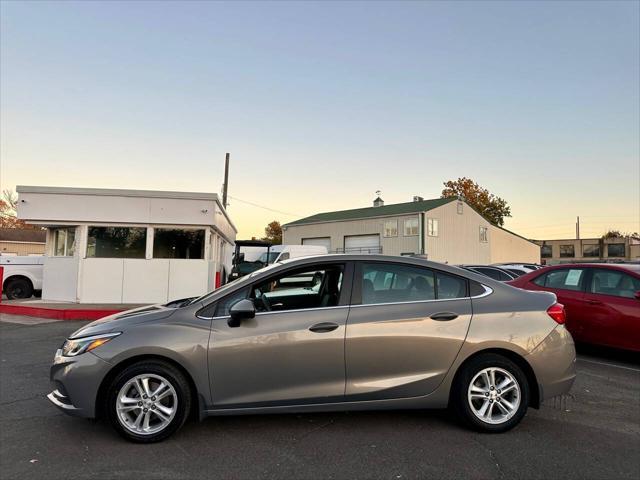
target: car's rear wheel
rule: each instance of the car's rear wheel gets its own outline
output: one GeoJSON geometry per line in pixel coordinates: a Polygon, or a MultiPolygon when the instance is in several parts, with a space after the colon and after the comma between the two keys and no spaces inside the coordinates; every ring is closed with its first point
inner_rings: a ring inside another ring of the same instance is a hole
{"type": "Polygon", "coordinates": [[[19,277],[17,278],[11,278],[7,280],[4,286],[4,291],[8,299],[23,299],[30,298],[33,294],[33,286],[30,280],[26,278],[19,277]]]}
{"type": "Polygon", "coordinates": [[[517,364],[502,355],[494,354],[483,354],[474,358],[463,366],[456,379],[452,393],[452,405],[461,420],[468,426],[479,431],[499,433],[509,430],[518,424],[526,413],[529,402],[529,386],[525,375],[517,364]]]}
{"type": "Polygon", "coordinates": [[[191,406],[191,397],[189,385],[186,378],[178,369],[167,363],[159,361],[143,361],[129,366],[117,375],[108,391],[106,408],[112,425],[124,437],[134,442],[149,443],[164,440],[176,431],[184,424],[191,406]]]}

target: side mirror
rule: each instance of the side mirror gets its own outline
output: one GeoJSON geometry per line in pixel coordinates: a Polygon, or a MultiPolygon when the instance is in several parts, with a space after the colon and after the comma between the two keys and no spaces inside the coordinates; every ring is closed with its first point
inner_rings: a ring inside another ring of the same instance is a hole
{"type": "Polygon", "coordinates": [[[636,291],[638,292],[635,292],[634,297],[635,299],[640,300],[640,291],[636,291]]]}
{"type": "Polygon", "coordinates": [[[244,320],[251,319],[255,317],[256,310],[253,301],[248,299],[243,299],[233,305],[230,310],[230,318],[228,322],[229,327],[236,328],[234,327],[239,327],[243,319],[244,320]]]}

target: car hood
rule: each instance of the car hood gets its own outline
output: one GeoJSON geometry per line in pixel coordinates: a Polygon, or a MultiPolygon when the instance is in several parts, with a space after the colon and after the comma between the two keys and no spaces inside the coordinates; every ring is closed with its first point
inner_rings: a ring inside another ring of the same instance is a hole
{"type": "Polygon", "coordinates": [[[137,324],[155,321],[166,318],[174,313],[177,309],[168,307],[164,305],[155,305],[151,306],[140,307],[104,317],[89,324],[75,331],[69,338],[77,338],[123,330],[129,327],[137,324]]]}

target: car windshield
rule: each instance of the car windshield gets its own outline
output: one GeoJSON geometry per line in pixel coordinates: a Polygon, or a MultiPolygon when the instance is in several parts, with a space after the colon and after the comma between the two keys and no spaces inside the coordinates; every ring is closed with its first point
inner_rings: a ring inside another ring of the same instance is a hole
{"type": "Polygon", "coordinates": [[[191,305],[200,302],[204,303],[212,296],[219,293],[223,293],[232,288],[243,283],[248,283],[248,280],[253,278],[257,275],[263,272],[270,270],[279,266],[279,264],[273,264],[255,271],[245,276],[236,279],[228,283],[223,286],[212,291],[204,295],[195,298],[186,305],[191,305]]]}
{"type": "Polygon", "coordinates": [[[259,257],[258,261],[264,264],[276,262],[275,261],[281,252],[268,252],[270,253],[265,252],[259,257]]]}

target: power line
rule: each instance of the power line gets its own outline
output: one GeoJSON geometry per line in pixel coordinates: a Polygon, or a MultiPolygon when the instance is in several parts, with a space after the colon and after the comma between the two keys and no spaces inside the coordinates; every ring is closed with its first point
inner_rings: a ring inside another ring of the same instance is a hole
{"type": "Polygon", "coordinates": [[[240,199],[239,198],[228,195],[229,198],[255,207],[281,214],[296,217],[300,217],[305,216],[300,214],[281,211],[276,209],[274,209],[261,205],[248,201],[240,199]]]}

